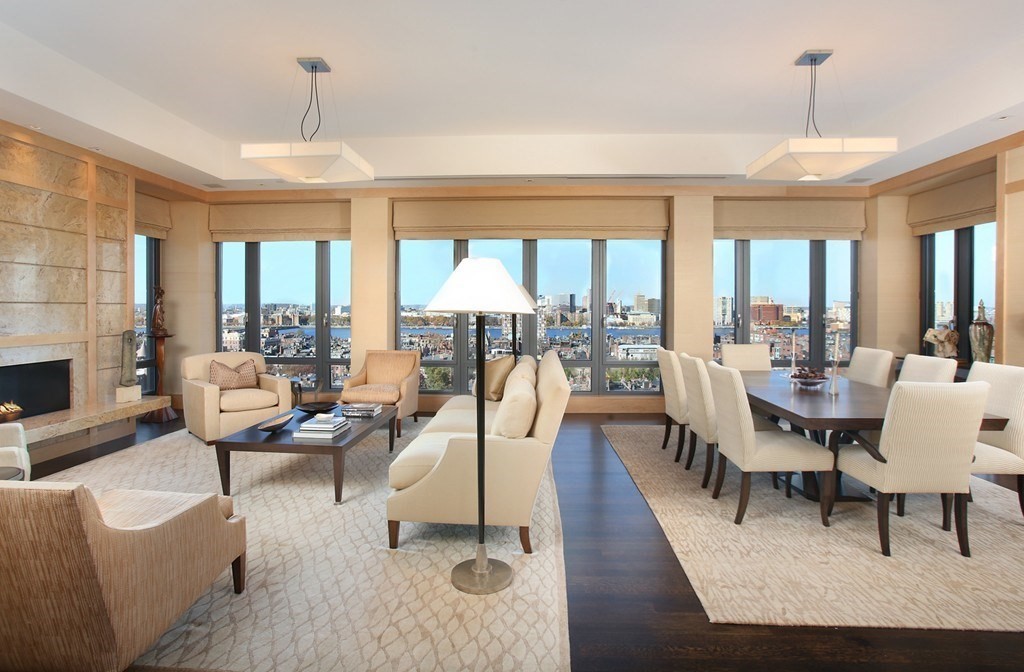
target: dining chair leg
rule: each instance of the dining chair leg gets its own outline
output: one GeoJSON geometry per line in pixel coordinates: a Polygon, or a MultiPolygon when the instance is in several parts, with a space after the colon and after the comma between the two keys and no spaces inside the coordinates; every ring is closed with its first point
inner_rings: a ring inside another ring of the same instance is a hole
{"type": "Polygon", "coordinates": [[[955,496],[955,503],[954,512],[957,535],[961,553],[965,557],[971,557],[969,545],[967,522],[967,505],[968,503],[967,494],[957,493],[955,496]]]}
{"type": "Polygon", "coordinates": [[[793,472],[787,472],[785,476],[785,495],[787,499],[792,499],[792,480],[793,472]]]}
{"type": "Polygon", "coordinates": [[[664,451],[667,447],[671,432],[672,426],[672,421],[671,417],[666,414],[665,417],[665,430],[662,448],[664,451]]]}
{"type": "Polygon", "coordinates": [[[942,521],[942,529],[945,531],[951,531],[951,517],[953,501],[953,497],[951,494],[943,493],[940,496],[942,503],[943,514],[942,521]]]}
{"type": "Polygon", "coordinates": [[[778,477],[778,472],[774,471],[770,473],[773,489],[779,490],[778,477]]]}
{"type": "Polygon", "coordinates": [[[734,523],[738,525],[741,524],[749,501],[751,484],[751,473],[745,471],[741,473],[741,488],[739,502],[734,523]]]}
{"type": "Polygon", "coordinates": [[[691,428],[689,436],[689,445],[687,457],[684,467],[688,471],[691,467],[695,456],[696,448],[696,436],[691,428]]]}
{"type": "Polygon", "coordinates": [[[679,431],[677,449],[674,461],[678,463],[681,458],[685,443],[685,430],[688,425],[680,424],[679,427],[679,431]]]}
{"type": "Polygon", "coordinates": [[[711,478],[714,465],[715,444],[709,442],[706,447],[706,458],[705,469],[702,480],[701,487],[705,489],[708,487],[711,478]]]}
{"type": "Polygon", "coordinates": [[[1017,475],[1017,487],[1019,503],[1023,515],[1024,513],[1024,475],[1017,475]]]}
{"type": "Polygon", "coordinates": [[[889,494],[879,492],[877,498],[877,508],[878,530],[879,538],[882,552],[884,556],[890,556],[889,525],[889,518],[890,498],[889,494]]]}
{"type": "Polygon", "coordinates": [[[835,471],[830,471],[822,474],[823,488],[819,499],[821,521],[824,527],[830,527],[829,518],[835,496],[835,481],[834,479],[835,471]]]}
{"type": "Polygon", "coordinates": [[[724,482],[727,458],[723,454],[719,453],[718,466],[716,477],[716,480],[712,495],[712,499],[718,499],[724,482]]]}
{"type": "Polygon", "coordinates": [[[897,516],[904,517],[905,513],[905,506],[906,494],[896,494],[897,508],[897,516]]]}

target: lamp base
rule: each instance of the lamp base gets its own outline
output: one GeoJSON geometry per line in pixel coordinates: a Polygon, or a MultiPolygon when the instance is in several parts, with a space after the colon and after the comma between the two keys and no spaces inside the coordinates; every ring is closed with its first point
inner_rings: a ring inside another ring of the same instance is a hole
{"type": "Polygon", "coordinates": [[[485,544],[479,544],[477,548],[477,558],[461,562],[452,569],[451,579],[454,587],[462,592],[478,595],[490,594],[501,591],[511,584],[514,572],[509,564],[499,560],[487,558],[485,544]]]}

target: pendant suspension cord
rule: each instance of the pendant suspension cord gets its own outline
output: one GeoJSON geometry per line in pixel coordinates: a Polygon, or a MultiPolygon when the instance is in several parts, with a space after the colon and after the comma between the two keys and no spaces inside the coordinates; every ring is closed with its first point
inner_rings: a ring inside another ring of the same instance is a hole
{"type": "Polygon", "coordinates": [[[820,132],[816,124],[816,85],[817,79],[816,75],[817,69],[817,61],[816,59],[812,61],[811,71],[812,81],[811,89],[812,89],[811,121],[812,125],[819,138],[822,137],[820,132]]]}
{"type": "Polygon", "coordinates": [[[809,137],[810,122],[814,97],[814,92],[813,61],[812,61],[808,103],[805,121],[805,138],[809,137]]]}
{"type": "Polygon", "coordinates": [[[304,141],[308,142],[311,138],[307,139],[304,132],[304,128],[305,122],[312,107],[313,103],[315,81],[316,69],[316,65],[313,65],[311,72],[311,86],[310,90],[309,103],[300,123],[300,134],[304,141]]]}
{"type": "Polygon", "coordinates": [[[320,129],[322,121],[319,99],[318,85],[316,77],[315,65],[313,74],[314,80],[314,92],[316,99],[317,125],[309,139],[312,141],[314,137],[320,129]]]}

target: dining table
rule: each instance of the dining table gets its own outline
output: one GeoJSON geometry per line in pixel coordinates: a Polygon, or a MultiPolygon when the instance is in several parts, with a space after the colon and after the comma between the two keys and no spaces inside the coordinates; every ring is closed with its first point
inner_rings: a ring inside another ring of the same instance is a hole
{"type": "MultiPolygon", "coordinates": [[[[830,390],[832,381],[828,380],[817,386],[805,386],[791,379],[789,369],[776,369],[771,371],[746,371],[741,373],[750,407],[788,421],[794,430],[805,430],[823,436],[828,432],[827,446],[837,458],[842,445],[843,432],[882,430],[891,389],[850,380],[841,375],[835,377],[835,395],[830,390]]],[[[819,502],[821,492],[815,472],[803,472],[801,490],[806,498],[819,502]]],[[[985,413],[979,430],[1001,431],[1007,426],[1008,418],[985,413]]],[[[835,501],[865,501],[867,497],[843,494],[840,484],[835,494],[835,501]]]]}

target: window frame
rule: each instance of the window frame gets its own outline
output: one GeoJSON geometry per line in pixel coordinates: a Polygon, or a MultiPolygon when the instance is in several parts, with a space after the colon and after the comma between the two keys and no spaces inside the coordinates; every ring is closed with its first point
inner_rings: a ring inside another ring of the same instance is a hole
{"type": "MultiPolygon", "coordinates": [[[[155,286],[159,285],[161,272],[160,265],[161,250],[160,239],[142,234],[134,234],[146,238],[146,299],[145,304],[147,332],[152,328],[151,322],[155,300],[155,286]]],[[[156,394],[158,376],[155,347],[148,347],[144,350],[151,353],[151,357],[136,358],[136,370],[144,369],[148,371],[146,379],[149,383],[142,388],[142,394],[156,394]]],[[[150,338],[148,335],[141,338],[150,338]]]]}

